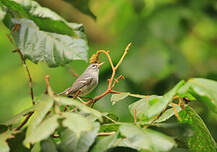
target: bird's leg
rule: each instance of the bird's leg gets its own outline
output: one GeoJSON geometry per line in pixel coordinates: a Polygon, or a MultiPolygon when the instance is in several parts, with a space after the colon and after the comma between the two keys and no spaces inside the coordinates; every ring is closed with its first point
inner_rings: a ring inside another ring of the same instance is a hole
{"type": "Polygon", "coordinates": [[[77,98],[81,91],[82,90],[79,90],[74,94],[73,99],[77,98]]]}
{"type": "Polygon", "coordinates": [[[93,99],[89,97],[77,97],[83,104],[87,105],[93,101],[93,99]],[[90,100],[86,102],[81,99],[84,98],[90,100]]]}

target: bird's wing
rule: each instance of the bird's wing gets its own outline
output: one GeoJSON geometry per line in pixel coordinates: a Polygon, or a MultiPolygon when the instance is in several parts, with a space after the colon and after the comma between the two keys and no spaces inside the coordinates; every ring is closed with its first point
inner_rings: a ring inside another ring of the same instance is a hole
{"type": "Polygon", "coordinates": [[[72,85],[72,86],[64,91],[64,94],[68,95],[72,94],[76,92],[80,89],[89,84],[90,84],[93,79],[93,77],[92,79],[89,75],[89,77],[79,77],[72,85]]]}

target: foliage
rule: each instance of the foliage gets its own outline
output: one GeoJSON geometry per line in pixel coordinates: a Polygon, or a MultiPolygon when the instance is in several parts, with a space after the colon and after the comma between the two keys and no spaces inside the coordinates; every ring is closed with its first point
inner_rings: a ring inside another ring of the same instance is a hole
{"type": "Polygon", "coordinates": [[[66,64],[73,60],[83,60],[87,61],[87,52],[88,48],[85,36],[82,30],[82,25],[67,22],[62,18],[50,10],[42,7],[35,2],[30,0],[25,0],[18,3],[10,0],[5,2],[4,0],[0,2],[8,8],[8,13],[4,19],[6,24],[12,31],[12,35],[17,46],[21,51],[25,57],[31,60],[35,63],[42,61],[47,62],[49,66],[57,66],[66,64]]]}
{"type": "MultiPolygon", "coordinates": [[[[182,80],[172,87],[167,84],[167,88],[172,88],[162,95],[147,95],[133,94],[136,89],[130,90],[133,92],[122,92],[114,90],[119,80],[125,78],[121,75],[116,77],[117,72],[119,66],[122,62],[130,46],[130,43],[125,50],[120,60],[114,58],[116,65],[113,64],[109,51],[99,50],[94,54],[97,59],[99,54],[104,53],[109,60],[111,66],[112,74],[107,89],[101,94],[86,102],[92,105],[85,105],[78,100],[73,98],[57,96],[54,93],[50,85],[49,78],[45,77],[46,83],[46,93],[43,91],[34,98],[33,105],[4,122],[0,126],[0,152],[18,151],[45,152],[96,152],[122,150],[129,149],[132,151],[148,152],[187,150],[195,152],[206,151],[215,152],[217,146],[212,134],[209,130],[209,128],[191,104],[196,103],[210,109],[210,113],[217,114],[217,81],[203,78],[191,78],[186,82],[182,80]],[[131,100],[134,102],[127,105],[130,119],[126,122],[121,121],[116,115],[108,113],[92,108],[95,103],[102,100],[106,101],[110,100],[113,106],[124,103],[123,101],[131,100]],[[174,123],[176,127],[184,124],[186,129],[182,131],[182,136],[175,131],[175,135],[171,135],[170,128],[174,123]],[[113,94],[110,99],[107,98],[109,93],[113,94]]],[[[27,68],[26,58],[35,63],[44,62],[50,67],[63,66],[74,60],[82,60],[87,61],[87,53],[88,49],[87,42],[82,25],[68,22],[64,19],[49,9],[42,7],[34,1],[28,0],[0,0],[0,18],[11,32],[8,36],[15,49],[20,50],[21,59],[27,68]]],[[[113,8],[119,15],[118,6],[128,12],[128,16],[120,18],[116,17],[124,22],[131,21],[139,22],[129,12],[134,12],[133,9],[140,9],[135,11],[141,20],[147,19],[148,23],[143,28],[148,29],[147,36],[145,43],[136,45],[142,50],[147,49],[146,53],[137,51],[134,55],[129,56],[121,66],[120,71],[127,75],[132,82],[139,84],[153,75],[156,79],[164,78],[173,72],[177,75],[182,75],[183,71],[173,70],[180,66],[186,65],[186,58],[181,54],[179,60],[183,61],[182,65],[177,61],[171,69],[169,52],[170,48],[178,49],[174,45],[186,32],[184,26],[179,24],[182,20],[189,20],[198,26],[192,31],[197,33],[197,29],[204,25],[200,25],[193,19],[194,15],[188,7],[170,7],[161,8],[163,3],[170,3],[168,2],[153,2],[147,1],[146,4],[139,7],[137,1],[131,5],[123,0],[116,2],[101,2],[112,6],[105,9],[113,8]],[[159,16],[151,5],[156,5],[156,8],[160,7],[161,16],[159,16]],[[164,22],[168,17],[170,22],[169,26],[164,22]],[[157,63],[151,64],[155,58],[157,63]],[[172,12],[176,9],[176,13],[172,12]]],[[[73,1],[65,0],[76,8],[89,15],[94,17],[89,8],[87,2],[84,6],[84,1],[73,1]]],[[[207,39],[208,41],[213,39],[212,34],[208,34],[200,33],[200,36],[207,39]]],[[[117,33],[124,29],[125,24],[120,24],[116,30],[117,33]]],[[[182,47],[191,40],[182,40],[182,47]]],[[[139,37],[146,32],[142,31],[136,36],[139,37]]],[[[211,33],[215,33],[215,29],[210,28],[211,33]]],[[[114,28],[113,22],[110,29],[114,28]]],[[[30,78],[30,88],[32,83],[30,78]]]]}

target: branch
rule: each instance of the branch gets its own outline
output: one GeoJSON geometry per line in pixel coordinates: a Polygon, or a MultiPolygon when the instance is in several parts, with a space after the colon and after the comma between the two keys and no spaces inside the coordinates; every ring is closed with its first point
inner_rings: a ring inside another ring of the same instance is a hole
{"type": "Polygon", "coordinates": [[[26,117],[22,123],[15,129],[16,131],[21,129],[28,121],[33,114],[35,112],[30,112],[26,117]]]}
{"type": "Polygon", "coordinates": [[[45,76],[46,85],[48,93],[48,94],[50,97],[54,97],[54,94],[50,86],[49,80],[50,78],[50,76],[48,75],[45,76]]]}
{"type": "MultiPolygon", "coordinates": [[[[32,78],[28,67],[26,63],[23,55],[19,48],[18,48],[12,52],[18,52],[22,61],[23,64],[27,72],[29,80],[30,93],[32,101],[33,106],[35,104],[34,100],[34,96],[32,84],[32,78]]],[[[10,36],[11,35],[16,31],[16,32],[19,31],[19,30],[21,26],[20,24],[15,24],[12,28],[9,36],[9,33],[7,36],[12,45],[14,45],[16,48],[16,45],[13,40],[10,36]]]]}
{"type": "Polygon", "coordinates": [[[176,108],[174,103],[172,101],[171,103],[172,107],[174,111],[174,113],[178,120],[181,121],[181,119],[176,108]]]}
{"type": "Polygon", "coordinates": [[[107,136],[115,134],[115,131],[111,132],[100,132],[99,131],[98,136],[107,136]]]}
{"type": "Polygon", "coordinates": [[[109,51],[101,50],[97,51],[97,53],[95,54],[99,55],[100,53],[104,53],[107,57],[111,66],[112,70],[112,74],[109,80],[109,82],[108,87],[106,91],[100,95],[96,97],[92,100],[91,107],[93,107],[96,102],[100,99],[106,95],[110,93],[120,93],[120,92],[112,90],[116,83],[117,83],[118,79],[123,78],[123,76],[119,76],[119,78],[115,79],[114,78],[115,75],[118,68],[122,62],[128,51],[130,46],[131,46],[131,43],[129,43],[125,49],[125,50],[122,56],[116,66],[115,67],[112,61],[111,57],[109,53],[109,51]]]}
{"type": "Polygon", "coordinates": [[[77,78],[79,76],[75,71],[73,68],[69,67],[68,66],[68,71],[75,77],[77,78]]]}
{"type": "Polygon", "coordinates": [[[29,81],[30,93],[32,101],[33,106],[35,104],[34,97],[33,89],[32,84],[32,78],[28,67],[26,63],[23,55],[19,48],[18,48],[12,52],[18,52],[22,61],[23,64],[25,68],[28,75],[29,81]]]}

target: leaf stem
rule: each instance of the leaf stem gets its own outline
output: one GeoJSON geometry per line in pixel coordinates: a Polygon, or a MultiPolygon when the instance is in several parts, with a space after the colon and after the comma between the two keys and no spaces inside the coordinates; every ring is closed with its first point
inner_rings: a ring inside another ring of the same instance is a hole
{"type": "Polygon", "coordinates": [[[26,63],[23,55],[19,48],[18,48],[12,52],[18,52],[22,61],[23,65],[25,68],[28,75],[29,81],[30,93],[32,101],[33,106],[35,103],[34,98],[34,94],[32,84],[32,78],[28,67],[26,63]]]}

